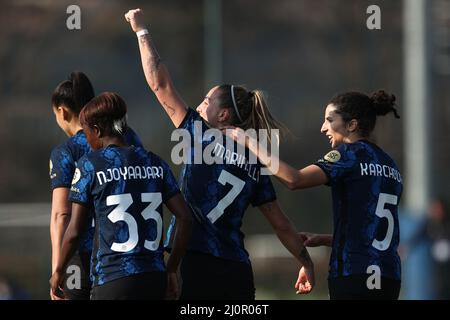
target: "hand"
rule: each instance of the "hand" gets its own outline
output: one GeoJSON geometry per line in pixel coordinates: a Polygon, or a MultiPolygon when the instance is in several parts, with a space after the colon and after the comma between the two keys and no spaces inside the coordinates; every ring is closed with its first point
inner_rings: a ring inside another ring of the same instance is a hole
{"type": "Polygon", "coordinates": [[[324,245],[322,239],[321,235],[307,232],[300,232],[299,235],[303,242],[304,246],[309,247],[316,247],[324,245]]]}
{"type": "Polygon", "coordinates": [[[64,279],[62,273],[55,271],[52,276],[49,282],[50,284],[50,296],[52,300],[63,300],[65,299],[63,291],[61,286],[64,279]]]}
{"type": "Polygon", "coordinates": [[[178,276],[176,272],[167,272],[167,277],[168,283],[167,281],[166,295],[165,299],[168,300],[177,300],[179,296],[180,292],[178,276]]]}
{"type": "Polygon", "coordinates": [[[315,284],[315,280],[314,271],[313,265],[309,266],[304,266],[300,269],[297,281],[296,280],[295,288],[297,289],[296,294],[309,294],[312,290],[315,284]]]}
{"type": "MultiPolygon", "coordinates": [[[[226,136],[232,139],[237,142],[238,140],[238,136],[240,136],[241,131],[244,132],[242,129],[231,125],[227,125],[219,128],[225,136],[226,136]]],[[[241,141],[243,141],[242,139],[241,141]]]]}
{"type": "Polygon", "coordinates": [[[144,22],[143,15],[141,9],[132,9],[134,10],[130,10],[125,14],[125,18],[127,22],[129,22],[133,31],[136,32],[140,31],[147,28],[146,27],[144,22]]]}
{"type": "Polygon", "coordinates": [[[252,146],[256,147],[257,145],[257,138],[246,134],[244,130],[242,128],[231,126],[224,126],[220,128],[220,129],[225,136],[230,138],[244,146],[248,147],[252,146]]]}
{"type": "MultiPolygon", "coordinates": [[[[53,293],[52,289],[50,289],[50,296],[51,300],[65,300],[65,298],[63,298],[53,293]]],[[[59,293],[57,294],[63,295],[62,291],[59,293]]]]}

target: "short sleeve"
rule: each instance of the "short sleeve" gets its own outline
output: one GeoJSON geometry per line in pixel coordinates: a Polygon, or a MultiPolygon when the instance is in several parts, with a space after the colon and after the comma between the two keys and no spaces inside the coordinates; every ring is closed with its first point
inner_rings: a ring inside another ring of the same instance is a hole
{"type": "Polygon", "coordinates": [[[70,188],[73,175],[75,169],[75,162],[71,154],[67,149],[62,146],[59,146],[52,150],[50,157],[49,166],[49,172],[51,183],[51,188],[52,190],[59,187],[63,187],[70,188]]]}
{"type": "Polygon", "coordinates": [[[93,205],[92,192],[92,188],[94,181],[94,168],[92,163],[88,160],[87,156],[83,156],[79,161],[74,173],[71,187],[69,195],[69,201],[81,204],[85,206],[89,207],[93,205]]]}
{"type": "Polygon", "coordinates": [[[356,153],[350,148],[348,144],[343,144],[336,149],[329,152],[322,158],[318,160],[315,164],[321,168],[324,171],[328,178],[328,182],[327,185],[332,186],[340,182],[344,178],[349,175],[357,164],[357,160],[356,153]]]}
{"type": "Polygon", "coordinates": [[[167,163],[163,161],[161,161],[161,162],[163,169],[163,201],[164,203],[171,199],[174,196],[179,193],[180,193],[180,190],[176,179],[167,163]]]}
{"type": "Polygon", "coordinates": [[[276,200],[276,194],[271,180],[269,176],[267,175],[260,175],[259,181],[257,183],[256,187],[255,194],[251,202],[252,206],[256,207],[276,200]]]}
{"type": "Polygon", "coordinates": [[[191,132],[194,130],[194,122],[197,121],[203,121],[203,120],[199,114],[198,112],[191,108],[188,108],[185,117],[181,123],[178,128],[181,129],[185,129],[191,132]]]}

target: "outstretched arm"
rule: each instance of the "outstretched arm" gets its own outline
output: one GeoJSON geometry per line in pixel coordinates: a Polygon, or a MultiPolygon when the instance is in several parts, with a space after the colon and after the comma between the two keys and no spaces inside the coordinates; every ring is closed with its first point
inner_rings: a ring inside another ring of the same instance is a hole
{"type": "Polygon", "coordinates": [[[244,130],[240,128],[225,128],[224,130],[225,134],[239,143],[244,144],[252,152],[257,156],[261,163],[267,167],[273,175],[274,175],[287,187],[292,190],[308,188],[325,184],[328,182],[328,178],[322,169],[315,165],[311,165],[299,170],[294,168],[273,155],[270,154],[266,147],[259,143],[257,139],[245,134],[244,130]],[[273,161],[277,161],[279,165],[273,165],[273,161]]]}
{"type": "Polygon", "coordinates": [[[308,252],[301,239],[297,234],[295,228],[287,216],[284,214],[279,206],[277,201],[273,201],[260,206],[258,207],[272,226],[275,232],[282,243],[289,251],[300,263],[300,273],[299,278],[295,284],[295,288],[298,289],[297,293],[309,293],[313,288],[315,284],[314,266],[308,252]]]}
{"type": "MultiPolygon", "coordinates": [[[[142,65],[147,82],[150,88],[155,94],[161,105],[169,116],[175,127],[179,127],[183,120],[187,112],[187,106],[176,90],[173,84],[167,68],[161,59],[157,51],[150,34],[143,34],[145,35],[140,35],[138,40],[141,57],[142,65]]],[[[134,32],[148,30],[144,22],[142,11],[139,8],[134,10],[130,10],[125,14],[125,18],[130,24],[134,32]]]]}

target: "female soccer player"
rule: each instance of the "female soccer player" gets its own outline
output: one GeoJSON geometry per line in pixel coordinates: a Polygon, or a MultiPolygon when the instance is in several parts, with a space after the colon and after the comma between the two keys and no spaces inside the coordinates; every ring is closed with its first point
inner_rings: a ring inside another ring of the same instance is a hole
{"type": "MultiPolygon", "coordinates": [[[[334,97],[327,106],[321,132],[329,138],[332,150],[316,163],[298,171],[279,160],[279,170],[272,172],[291,190],[302,189],[322,185],[331,186],[332,190],[334,221],[334,235],[322,235],[306,233],[301,234],[306,246],[332,246],[329,275],[329,291],[331,299],[398,299],[401,283],[401,265],[397,250],[399,242],[399,225],[397,212],[402,190],[402,178],[397,166],[390,156],[369,139],[375,127],[377,116],[383,116],[391,112],[399,119],[395,106],[395,96],[380,90],[370,97],[360,92],[348,92],[334,97]]],[[[239,141],[245,141],[250,150],[257,152],[262,163],[269,165],[272,159],[266,150],[260,146],[256,140],[250,137],[246,138],[242,130],[236,129],[228,133],[239,141]]]]}
{"type": "MultiPolygon", "coordinates": [[[[186,130],[194,140],[190,146],[191,159],[195,162],[196,154],[213,148],[216,157],[224,159],[224,164],[188,163],[183,167],[181,177],[182,191],[194,214],[193,230],[187,253],[182,263],[181,272],[183,280],[181,299],[255,299],[255,292],[252,267],[243,242],[244,235],[240,230],[244,213],[250,204],[259,208],[272,226],[282,243],[297,259],[304,272],[295,285],[298,293],[309,293],[314,285],[314,277],[313,264],[306,249],[290,221],[281,210],[277,202],[275,193],[269,177],[261,174],[261,167],[259,163],[252,164],[231,149],[209,137],[197,138],[195,132],[233,124],[244,128],[265,129],[269,131],[277,127],[277,123],[270,113],[260,91],[248,91],[243,87],[224,85],[212,88],[196,111],[188,108],[176,91],[166,67],[161,61],[145,26],[141,11],[137,9],[128,11],[125,17],[138,37],[143,68],[148,83],[175,126],[186,130]]],[[[176,223],[173,219],[171,227],[176,223]]]]}
{"type": "MultiPolygon", "coordinates": [[[[52,96],[52,107],[58,125],[70,138],[52,150],[50,158],[50,174],[52,193],[52,205],[50,229],[52,248],[52,274],[54,271],[60,254],[62,238],[70,219],[71,213],[71,205],[68,199],[69,190],[77,162],[81,157],[90,151],[85,135],[82,130],[79,120],[79,113],[83,106],[94,97],[94,89],[88,77],[83,72],[72,72],[68,80],[61,82],[56,88],[52,96]]],[[[91,223],[82,238],[79,249],[68,265],[73,267],[67,270],[68,279],[63,284],[66,299],[75,300],[89,300],[91,284],[89,277],[89,267],[92,248],[92,237],[94,228],[91,223]],[[77,275],[79,272],[81,276],[80,283],[70,281],[70,274],[77,275]]],[[[127,142],[136,146],[142,146],[140,140],[130,127],[125,131],[125,137],[127,142]]],[[[51,298],[56,299],[58,298],[50,292],[51,298]]]]}
{"type": "Polygon", "coordinates": [[[163,299],[167,291],[167,297],[176,297],[178,290],[176,271],[186,248],[191,226],[189,209],[182,196],[168,165],[156,155],[141,148],[127,145],[123,136],[126,126],[126,104],[117,94],[106,92],[92,99],[81,111],[80,121],[89,143],[94,151],[83,156],[78,162],[72,183],[69,199],[72,203],[72,216],[63,240],[61,253],[51,281],[52,294],[59,295],[58,289],[63,281],[63,273],[83,234],[89,221],[90,209],[94,210],[96,228],[94,236],[91,271],[93,286],[91,299],[97,300],[114,299],[163,299]],[[163,256],[162,231],[162,207],[163,202],[175,214],[179,222],[172,252],[167,263],[167,274],[163,256]]]}

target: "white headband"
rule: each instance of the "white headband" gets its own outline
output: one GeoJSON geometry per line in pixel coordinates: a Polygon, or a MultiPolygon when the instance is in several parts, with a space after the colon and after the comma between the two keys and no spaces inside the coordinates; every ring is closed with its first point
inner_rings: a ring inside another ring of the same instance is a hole
{"type": "Polygon", "coordinates": [[[234,108],[238,117],[241,122],[243,121],[238,110],[235,99],[234,92],[234,85],[231,85],[231,95],[233,103],[234,108]]]}

